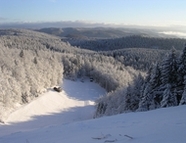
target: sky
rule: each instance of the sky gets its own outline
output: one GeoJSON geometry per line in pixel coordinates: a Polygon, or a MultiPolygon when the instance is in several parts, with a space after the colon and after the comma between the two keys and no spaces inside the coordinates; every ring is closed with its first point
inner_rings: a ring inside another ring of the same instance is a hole
{"type": "Polygon", "coordinates": [[[48,22],[71,21],[79,21],[89,23],[99,23],[121,25],[138,25],[147,26],[145,25],[153,26],[186,25],[186,10],[185,8],[186,4],[186,0],[0,0],[0,23],[12,23],[21,22],[31,23],[48,22]]]}

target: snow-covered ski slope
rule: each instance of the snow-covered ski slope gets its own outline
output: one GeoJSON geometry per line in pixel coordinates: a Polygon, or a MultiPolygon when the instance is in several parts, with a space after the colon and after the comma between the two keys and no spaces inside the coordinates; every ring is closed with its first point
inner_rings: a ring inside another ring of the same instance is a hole
{"type": "Polygon", "coordinates": [[[94,83],[88,82],[84,82],[84,83],[65,80],[63,86],[64,91],[61,94],[50,90],[48,93],[43,95],[36,100],[12,113],[7,120],[5,125],[0,125],[0,143],[76,143],[103,143],[107,142],[126,143],[186,143],[186,106],[181,106],[161,109],[145,112],[129,113],[95,119],[91,119],[94,111],[93,101],[106,91],[104,90],[94,83]]]}
{"type": "Polygon", "coordinates": [[[92,119],[95,110],[94,103],[95,100],[107,92],[96,83],[85,80],[85,82],[77,81],[76,82],[68,80],[64,80],[62,87],[63,91],[59,93],[53,90],[52,89],[45,93],[35,100],[28,104],[19,108],[8,117],[5,121],[5,125],[0,124],[0,136],[6,135],[12,133],[21,131],[25,131],[35,129],[52,125],[56,125],[79,121],[90,119],[92,119]]]}

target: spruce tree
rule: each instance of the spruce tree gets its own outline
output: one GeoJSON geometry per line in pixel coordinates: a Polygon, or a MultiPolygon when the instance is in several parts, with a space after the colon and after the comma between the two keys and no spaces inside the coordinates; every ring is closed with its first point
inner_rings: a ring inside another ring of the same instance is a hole
{"type": "Polygon", "coordinates": [[[137,111],[145,111],[149,110],[149,106],[150,104],[153,100],[153,98],[152,98],[150,93],[151,89],[151,88],[149,84],[150,83],[146,83],[145,88],[143,92],[142,98],[139,104],[139,107],[137,111]]]}
{"type": "Polygon", "coordinates": [[[153,68],[150,79],[149,83],[150,89],[151,87],[151,92],[152,100],[155,100],[150,102],[152,103],[150,110],[151,109],[158,108],[160,106],[161,98],[162,98],[161,96],[161,92],[159,88],[161,84],[161,79],[160,81],[161,76],[160,67],[159,68],[159,63],[156,63],[153,68]]]}
{"type": "Polygon", "coordinates": [[[171,84],[171,87],[175,87],[177,83],[177,65],[176,52],[174,48],[173,47],[170,53],[171,54],[168,54],[166,58],[163,60],[161,70],[161,82],[162,84],[161,83],[162,88],[166,89],[167,84],[171,84]]]}
{"type": "Polygon", "coordinates": [[[163,98],[161,102],[161,107],[165,107],[176,106],[177,104],[177,100],[175,94],[174,93],[176,92],[172,92],[171,89],[171,87],[172,89],[171,84],[167,84],[166,87],[166,88],[163,93],[163,98]]]}
{"type": "Polygon", "coordinates": [[[141,101],[140,100],[138,111],[144,111],[151,110],[157,108],[157,106],[155,100],[155,96],[153,92],[153,90],[150,82],[145,85],[145,89],[144,89],[141,101]]]}
{"type": "Polygon", "coordinates": [[[160,70],[159,63],[156,63],[153,68],[151,74],[150,79],[150,83],[152,87],[152,89],[155,89],[160,86],[161,82],[160,78],[161,76],[160,70]]]}
{"type": "Polygon", "coordinates": [[[159,88],[159,90],[163,93],[162,96],[161,107],[166,107],[173,106],[177,105],[177,93],[175,93],[176,89],[178,85],[177,82],[178,76],[177,67],[177,63],[176,52],[174,48],[172,48],[171,51],[163,61],[162,63],[161,72],[161,84],[159,88]]]}
{"type": "Polygon", "coordinates": [[[124,103],[125,101],[124,107],[124,111],[131,111],[131,106],[132,102],[131,101],[132,97],[132,93],[133,89],[132,85],[129,84],[127,88],[125,99],[124,103]]]}
{"type": "Polygon", "coordinates": [[[180,104],[184,104],[182,103],[181,102],[184,102],[179,100],[184,97],[182,96],[186,93],[184,93],[185,91],[185,87],[186,83],[184,78],[186,75],[186,43],[185,46],[179,58],[178,62],[177,77],[177,85],[178,83],[177,87],[178,95],[177,94],[178,100],[178,102],[180,102],[180,104]]]}
{"type": "Polygon", "coordinates": [[[186,104],[186,74],[184,77],[184,86],[185,84],[184,88],[184,92],[182,93],[182,97],[180,102],[179,105],[182,105],[186,104]]]}
{"type": "Polygon", "coordinates": [[[183,105],[186,104],[186,89],[184,89],[184,91],[182,95],[181,101],[180,101],[179,105],[183,105]]]}
{"type": "Polygon", "coordinates": [[[138,109],[141,96],[141,88],[144,82],[144,79],[142,75],[140,73],[134,81],[133,86],[131,85],[128,86],[126,94],[125,103],[125,109],[123,110],[128,111],[136,111],[138,109]]]}
{"type": "Polygon", "coordinates": [[[160,104],[155,102],[158,102],[156,101],[155,101],[155,97],[158,96],[158,88],[160,84],[160,71],[158,63],[156,63],[153,68],[149,71],[145,81],[144,87],[142,91],[142,98],[139,104],[138,112],[139,111],[143,111],[155,109],[158,106],[155,104],[160,104]]]}
{"type": "Polygon", "coordinates": [[[179,59],[179,61],[178,65],[179,63],[178,70],[180,77],[182,77],[181,80],[182,78],[182,82],[184,80],[183,77],[183,75],[186,75],[186,43],[179,59]]]}

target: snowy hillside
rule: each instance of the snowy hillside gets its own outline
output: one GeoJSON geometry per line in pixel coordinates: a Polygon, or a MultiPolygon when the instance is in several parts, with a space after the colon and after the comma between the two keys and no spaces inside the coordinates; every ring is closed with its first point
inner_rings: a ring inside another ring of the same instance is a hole
{"type": "Polygon", "coordinates": [[[29,103],[34,100],[42,93],[43,89],[50,87],[54,85],[59,85],[63,77],[67,79],[76,80],[77,78],[81,78],[88,77],[92,78],[102,87],[108,92],[117,90],[121,88],[125,90],[129,83],[131,83],[134,79],[140,72],[143,76],[145,73],[141,71],[135,69],[129,65],[126,66],[120,61],[111,56],[104,55],[98,52],[83,50],[77,47],[73,47],[68,43],[63,42],[60,38],[45,34],[28,30],[8,29],[0,30],[0,74],[0,122],[4,122],[4,121],[9,115],[13,111],[17,108],[17,104],[25,104],[29,103]]]}
{"type": "Polygon", "coordinates": [[[0,124],[0,143],[75,143],[73,142],[82,143],[100,143],[109,142],[124,143],[122,142],[131,143],[184,143],[186,139],[185,135],[186,133],[186,114],[185,116],[186,106],[166,108],[145,112],[129,113],[113,116],[94,119],[91,119],[94,111],[93,101],[101,95],[105,94],[105,90],[101,88],[96,84],[88,81],[84,82],[77,81],[76,82],[65,80],[63,84],[63,90],[60,94],[51,90],[34,101],[29,104],[19,108],[19,109],[11,114],[4,125],[0,124]]]}
{"type": "Polygon", "coordinates": [[[46,93],[45,93],[35,100],[30,103],[26,105],[21,107],[11,114],[5,121],[5,125],[0,124],[0,136],[16,132],[35,129],[51,125],[55,125],[73,122],[76,121],[80,121],[93,118],[93,115],[95,111],[94,102],[99,96],[103,95],[107,92],[97,84],[86,80],[86,82],[77,81],[77,82],[66,80],[64,80],[62,85],[63,91],[59,93],[54,91],[51,89],[46,93]]]}

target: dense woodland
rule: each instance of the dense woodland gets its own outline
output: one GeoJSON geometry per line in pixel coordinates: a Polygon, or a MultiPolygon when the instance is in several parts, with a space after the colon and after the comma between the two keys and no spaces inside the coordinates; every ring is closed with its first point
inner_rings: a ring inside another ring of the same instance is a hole
{"type": "Polygon", "coordinates": [[[29,50],[11,49],[5,47],[0,44],[0,70],[1,74],[0,75],[0,114],[1,118],[5,118],[7,114],[19,104],[27,103],[31,101],[35,98],[39,96],[46,88],[56,85],[62,82],[61,78],[63,77],[63,68],[59,54],[49,52],[45,51],[33,51],[29,50]]]}
{"type": "MultiPolygon", "coordinates": [[[[132,66],[134,69],[147,72],[155,62],[158,62],[162,60],[164,56],[167,52],[167,50],[154,49],[140,48],[129,48],[125,49],[117,50],[102,52],[98,52],[100,53],[107,56],[111,56],[113,57],[118,61],[122,63],[126,66],[132,66]]],[[[179,55],[180,51],[177,51],[176,54],[179,55]]]]}
{"type": "Polygon", "coordinates": [[[27,30],[14,30],[1,30],[0,42],[1,52],[1,58],[0,62],[1,70],[1,80],[0,84],[1,92],[0,109],[1,120],[19,104],[23,104],[27,103],[31,101],[35,98],[39,96],[42,91],[60,83],[62,83],[63,77],[68,79],[75,80],[78,78],[82,78],[82,80],[87,77],[91,77],[96,82],[106,89],[108,92],[113,91],[120,87],[127,87],[128,82],[132,82],[133,78],[141,72],[131,67],[126,67],[120,62],[116,60],[111,56],[107,56],[87,50],[84,50],[71,46],[67,43],[62,42],[60,38],[54,37],[49,35],[31,31],[27,30]]]}
{"type": "MultiPolygon", "coordinates": [[[[103,95],[97,102],[97,109],[95,117],[99,117],[105,115],[110,115],[132,111],[139,111],[171,106],[185,103],[185,97],[181,95],[184,93],[185,85],[183,69],[185,68],[183,56],[185,53],[181,55],[182,59],[175,58],[180,54],[180,51],[172,50],[172,60],[170,54],[166,57],[167,50],[144,48],[127,48],[117,50],[117,46],[114,51],[100,51],[98,52],[84,49],[80,47],[73,46],[68,42],[62,41],[60,37],[50,35],[39,32],[28,30],[9,29],[5,30],[0,30],[0,65],[1,69],[0,88],[0,121],[7,117],[9,113],[13,110],[20,104],[26,104],[39,96],[44,90],[49,89],[53,86],[62,84],[63,78],[74,80],[78,78],[84,79],[88,77],[93,79],[97,83],[108,91],[108,95],[103,95]],[[172,96],[176,94],[176,99],[175,103],[168,104],[169,92],[172,96]],[[172,72],[166,70],[173,69],[169,65],[174,61],[176,71],[172,72]],[[176,77],[176,79],[170,79],[165,76],[171,74],[171,77],[176,77]],[[177,75],[183,75],[178,77],[177,75]]],[[[117,39],[114,45],[118,44],[117,39]]],[[[168,46],[172,47],[167,41],[168,46]]],[[[133,43],[135,43],[135,38],[133,43]]]]}
{"type": "Polygon", "coordinates": [[[186,39],[176,38],[168,38],[152,37],[148,37],[145,35],[131,35],[133,36],[128,36],[120,38],[102,39],[89,40],[69,39],[68,41],[71,45],[95,51],[107,51],[120,49],[131,48],[144,48],[168,50],[174,46],[177,50],[181,50],[183,47],[183,45],[186,41],[186,39]]]}
{"type": "Polygon", "coordinates": [[[177,56],[176,51],[173,47],[170,52],[165,55],[162,61],[155,63],[149,70],[145,78],[140,73],[133,81],[133,83],[128,85],[127,89],[121,89],[115,92],[111,93],[104,97],[99,99],[97,102],[97,109],[95,117],[106,115],[111,115],[126,112],[143,111],[152,110],[157,108],[161,108],[181,105],[186,104],[186,44],[184,48],[179,57],[177,56]]]}

